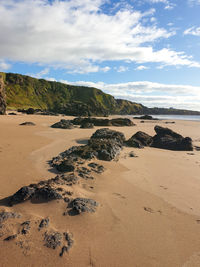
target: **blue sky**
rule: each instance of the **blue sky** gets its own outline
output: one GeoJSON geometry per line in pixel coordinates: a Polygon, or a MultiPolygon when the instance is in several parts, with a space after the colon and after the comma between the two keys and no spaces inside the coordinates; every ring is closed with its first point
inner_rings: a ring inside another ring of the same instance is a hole
{"type": "Polygon", "coordinates": [[[123,98],[138,102],[150,107],[170,107],[200,110],[200,21],[199,17],[200,11],[200,0],[124,0],[120,1],[114,0],[9,0],[0,0],[0,71],[20,73],[43,79],[60,81],[71,84],[93,86],[113,95],[117,98],[123,98]]]}

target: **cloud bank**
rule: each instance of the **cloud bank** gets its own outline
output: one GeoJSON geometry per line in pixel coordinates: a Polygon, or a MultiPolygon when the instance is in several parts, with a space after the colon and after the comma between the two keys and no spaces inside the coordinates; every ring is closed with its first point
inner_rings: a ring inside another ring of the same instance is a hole
{"type": "MultiPolygon", "coordinates": [[[[196,67],[200,67],[200,64],[184,53],[165,48],[157,50],[153,48],[155,43],[162,39],[167,39],[174,35],[175,32],[160,28],[153,23],[151,19],[154,14],[155,10],[151,9],[145,12],[137,11],[132,8],[124,8],[113,13],[109,14],[104,11],[103,7],[105,0],[70,0],[66,1],[56,0],[49,1],[45,0],[0,0],[0,59],[2,63],[8,60],[16,62],[35,63],[45,66],[50,67],[67,69],[70,72],[88,73],[89,72],[109,71],[109,66],[101,67],[100,64],[107,61],[126,61],[142,64],[151,62],[166,65],[196,67]],[[144,23],[144,18],[149,23],[144,23]]],[[[158,2],[169,3],[167,0],[161,0],[158,2]]],[[[157,0],[150,0],[154,2],[157,0]]]]}
{"type": "Polygon", "coordinates": [[[103,90],[103,91],[112,95],[116,98],[120,98],[130,100],[134,102],[141,103],[149,107],[168,107],[188,109],[195,110],[200,110],[200,87],[193,86],[187,85],[182,85],[164,84],[146,81],[131,82],[125,83],[112,84],[108,84],[101,82],[93,83],[95,82],[84,82],[86,81],[71,82],[62,80],[61,82],[76,85],[80,85],[84,86],[95,87],[103,90]]]}

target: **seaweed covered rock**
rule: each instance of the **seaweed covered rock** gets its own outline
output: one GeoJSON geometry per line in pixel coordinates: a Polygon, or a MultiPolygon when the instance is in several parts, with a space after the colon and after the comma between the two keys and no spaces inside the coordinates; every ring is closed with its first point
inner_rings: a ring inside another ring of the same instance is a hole
{"type": "Polygon", "coordinates": [[[43,201],[49,201],[58,199],[62,199],[62,195],[54,188],[48,184],[48,179],[46,182],[42,183],[35,184],[27,186],[25,186],[20,189],[13,195],[9,197],[9,205],[11,206],[24,202],[28,200],[34,200],[39,199],[43,201]],[[44,184],[42,187],[41,184],[44,184]]]}
{"type": "Polygon", "coordinates": [[[133,126],[135,125],[130,119],[126,118],[120,118],[110,119],[92,118],[93,117],[83,118],[79,117],[74,119],[71,121],[74,125],[80,125],[88,123],[92,123],[95,126],[133,126]]]}
{"type": "Polygon", "coordinates": [[[74,126],[71,122],[70,120],[61,119],[60,121],[50,126],[53,128],[70,129],[73,129],[74,127],[74,126]]]}
{"type": "Polygon", "coordinates": [[[153,137],[153,141],[151,145],[153,147],[164,149],[182,151],[191,151],[193,150],[192,139],[189,137],[185,137],[185,138],[181,135],[175,132],[168,128],[166,128],[159,126],[155,126],[156,135],[153,137]]]}
{"type": "Polygon", "coordinates": [[[38,188],[35,193],[34,197],[37,198],[47,201],[55,200],[58,199],[62,199],[62,195],[57,192],[57,190],[56,190],[50,186],[43,186],[45,187],[38,188]]]}
{"type": "Polygon", "coordinates": [[[124,134],[120,132],[108,129],[109,128],[104,128],[96,131],[91,137],[88,143],[91,149],[97,153],[96,157],[101,160],[110,161],[120,154],[125,138],[124,134]]]}
{"type": "Polygon", "coordinates": [[[59,246],[61,246],[63,238],[63,236],[60,232],[56,232],[50,231],[52,232],[45,232],[44,241],[45,242],[44,245],[49,248],[55,249],[59,246]]]}
{"type": "Polygon", "coordinates": [[[25,186],[21,188],[20,188],[15,194],[10,197],[9,201],[9,205],[11,206],[31,199],[35,193],[35,188],[29,186],[25,186]]]}
{"type": "Polygon", "coordinates": [[[92,123],[95,126],[111,126],[111,121],[108,119],[92,118],[93,117],[83,118],[79,117],[74,119],[71,121],[74,125],[80,125],[88,123],[92,123]]]}
{"type": "Polygon", "coordinates": [[[116,119],[111,119],[111,125],[114,126],[135,126],[135,125],[130,119],[126,118],[114,118],[116,119]]]}
{"type": "Polygon", "coordinates": [[[111,139],[115,141],[121,145],[123,145],[124,141],[125,141],[125,137],[124,134],[118,131],[112,130],[108,128],[101,128],[103,129],[98,129],[91,137],[89,141],[89,144],[93,142],[96,139],[104,139],[109,140],[111,139]]]}
{"type": "Polygon", "coordinates": [[[67,160],[62,161],[60,164],[56,165],[55,166],[58,171],[63,172],[70,172],[74,171],[75,167],[73,161],[69,159],[65,159],[67,160]]]}
{"type": "Polygon", "coordinates": [[[89,129],[94,128],[94,124],[89,122],[83,122],[80,127],[80,128],[85,129],[89,129]]]}
{"type": "Polygon", "coordinates": [[[9,212],[4,211],[0,212],[0,225],[7,220],[10,219],[15,218],[13,219],[17,218],[21,218],[21,215],[14,212],[9,212]]]}
{"type": "Polygon", "coordinates": [[[126,141],[126,144],[131,147],[134,147],[141,148],[145,146],[149,146],[151,145],[153,140],[151,136],[141,131],[138,131],[138,132],[131,137],[131,138],[126,141]]]}
{"type": "Polygon", "coordinates": [[[79,214],[85,212],[92,213],[96,211],[96,206],[97,208],[98,204],[95,200],[91,199],[83,198],[77,198],[73,200],[69,205],[75,213],[79,214]]]}

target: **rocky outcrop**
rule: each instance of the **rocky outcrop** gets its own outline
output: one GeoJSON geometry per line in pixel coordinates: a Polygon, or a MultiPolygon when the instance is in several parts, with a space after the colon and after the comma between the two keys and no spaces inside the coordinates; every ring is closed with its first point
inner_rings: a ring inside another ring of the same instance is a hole
{"type": "Polygon", "coordinates": [[[151,145],[153,147],[164,149],[182,151],[191,151],[193,150],[192,139],[189,137],[184,137],[168,128],[166,128],[159,126],[155,126],[154,130],[156,131],[156,135],[153,137],[153,141],[151,145]]]}
{"type": "Polygon", "coordinates": [[[141,131],[138,131],[138,132],[131,137],[131,138],[126,141],[126,144],[131,147],[142,148],[145,146],[150,146],[153,140],[151,136],[141,131]]]}
{"type": "Polygon", "coordinates": [[[131,120],[127,118],[123,118],[107,119],[91,118],[92,117],[84,118],[79,117],[74,119],[71,122],[75,125],[82,125],[87,123],[91,123],[95,126],[133,126],[135,125],[131,120]]]}
{"type": "Polygon", "coordinates": [[[74,127],[74,126],[71,122],[70,120],[61,119],[60,121],[50,126],[53,128],[70,129],[73,129],[74,127]]]}
{"type": "Polygon", "coordinates": [[[3,76],[4,75],[0,73],[0,115],[4,115],[6,112],[6,101],[5,90],[5,86],[3,76]]]}
{"type": "Polygon", "coordinates": [[[92,213],[96,211],[96,206],[97,208],[98,204],[95,200],[91,199],[83,198],[78,198],[74,199],[70,204],[69,202],[69,207],[71,207],[71,213],[72,211],[76,214],[79,214],[85,212],[92,213]]]}
{"type": "Polygon", "coordinates": [[[148,120],[160,120],[156,118],[154,118],[150,115],[144,115],[142,116],[136,117],[132,117],[135,119],[148,120]]]}
{"type": "Polygon", "coordinates": [[[115,159],[117,155],[119,155],[125,140],[125,137],[123,133],[105,128],[103,128],[98,130],[93,134],[89,140],[87,145],[81,146],[74,146],[67,150],[63,152],[57,157],[53,158],[50,164],[58,170],[60,171],[65,164],[72,171],[74,165],[74,170],[76,170],[77,164],[78,166],[81,160],[89,160],[95,158],[102,160],[109,161],[115,159]]]}

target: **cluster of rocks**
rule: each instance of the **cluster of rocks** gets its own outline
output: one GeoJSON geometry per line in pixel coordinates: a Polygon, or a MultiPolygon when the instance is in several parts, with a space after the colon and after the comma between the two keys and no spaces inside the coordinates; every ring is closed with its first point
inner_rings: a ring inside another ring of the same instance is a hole
{"type": "MultiPolygon", "coordinates": [[[[36,228],[38,232],[43,240],[44,246],[53,249],[61,248],[59,255],[62,257],[64,253],[69,251],[72,247],[74,242],[72,234],[68,232],[58,232],[53,229],[49,228],[50,224],[49,218],[43,218],[39,220],[27,220],[25,221],[21,220],[21,224],[18,220],[16,223],[12,220],[15,219],[20,219],[24,216],[13,212],[9,212],[3,211],[0,214],[0,237],[3,237],[3,241],[8,242],[15,240],[15,244],[20,246],[21,249],[30,250],[30,247],[25,247],[23,244],[27,242],[31,238],[29,234],[32,228],[36,228]],[[14,233],[10,234],[10,230],[13,228],[14,233]],[[5,228],[5,222],[8,225],[5,228]],[[6,221],[13,219],[9,222],[6,221]],[[17,240],[18,236],[20,238],[17,240]]],[[[86,203],[88,200],[88,208],[79,202],[76,198],[71,204],[71,206],[74,205],[74,210],[79,214],[82,212],[94,212],[91,206],[90,200],[86,199],[86,203]]],[[[84,198],[83,201],[84,203],[84,198]]]]}
{"type": "Polygon", "coordinates": [[[140,131],[135,134],[129,139],[126,142],[127,145],[131,147],[143,148],[144,146],[148,146],[158,148],[171,150],[184,151],[191,151],[193,150],[192,139],[189,137],[185,137],[185,139],[182,135],[178,134],[170,129],[159,126],[155,126],[154,131],[155,129],[156,135],[153,136],[153,137],[145,133],[140,131]]]}
{"type": "Polygon", "coordinates": [[[94,118],[90,117],[86,118],[79,117],[74,119],[71,122],[75,125],[82,125],[88,123],[93,124],[95,126],[133,126],[135,125],[131,120],[127,118],[123,118],[107,119],[94,118]]]}
{"type": "Polygon", "coordinates": [[[90,117],[86,118],[79,117],[72,120],[68,120],[62,119],[58,122],[50,126],[53,128],[70,129],[72,129],[78,125],[80,125],[80,128],[85,129],[90,129],[95,127],[93,126],[132,126],[136,125],[130,120],[131,119],[125,118],[107,119],[93,118],[90,117]]]}
{"type": "Polygon", "coordinates": [[[39,115],[53,116],[57,116],[60,114],[50,111],[46,110],[36,109],[31,107],[27,109],[18,109],[17,111],[21,113],[23,113],[29,115],[34,115],[32,114],[39,115]]]}
{"type": "Polygon", "coordinates": [[[97,130],[90,138],[87,145],[79,146],[74,146],[67,150],[63,152],[57,157],[53,158],[51,162],[51,166],[55,167],[59,171],[74,171],[77,165],[80,165],[82,162],[82,160],[90,160],[94,158],[101,160],[109,161],[115,159],[120,152],[123,146],[124,140],[125,142],[125,137],[123,133],[106,128],[102,128],[97,130]]]}

